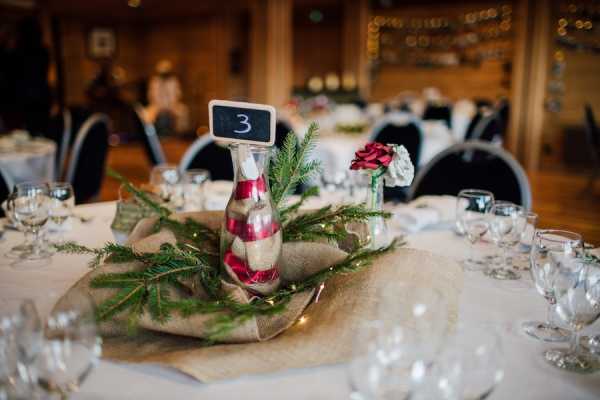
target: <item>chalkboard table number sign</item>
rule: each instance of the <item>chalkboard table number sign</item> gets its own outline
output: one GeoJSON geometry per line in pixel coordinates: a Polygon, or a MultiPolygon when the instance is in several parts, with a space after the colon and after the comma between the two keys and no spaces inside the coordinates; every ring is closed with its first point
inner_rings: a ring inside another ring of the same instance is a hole
{"type": "Polygon", "coordinates": [[[213,100],[209,102],[209,117],[210,131],[213,138],[218,141],[231,143],[250,144],[264,146],[272,146],[275,141],[275,124],[276,112],[273,106],[267,105],[251,103],[220,100],[213,100]]]}

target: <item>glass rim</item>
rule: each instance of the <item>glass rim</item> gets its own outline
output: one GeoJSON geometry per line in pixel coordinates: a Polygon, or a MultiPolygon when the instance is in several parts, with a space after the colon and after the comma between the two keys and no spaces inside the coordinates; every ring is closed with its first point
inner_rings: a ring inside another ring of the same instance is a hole
{"type": "Polygon", "coordinates": [[[463,189],[458,192],[457,197],[462,196],[470,195],[472,197],[476,195],[480,195],[484,194],[485,195],[489,195],[493,198],[495,199],[494,195],[491,191],[483,189],[467,188],[468,189],[463,189]]]}
{"type": "Polygon", "coordinates": [[[256,152],[263,152],[267,153],[272,151],[272,148],[275,146],[271,146],[265,145],[265,146],[253,144],[237,143],[231,143],[226,146],[231,150],[236,149],[243,145],[252,150],[256,152]]]}
{"type": "Polygon", "coordinates": [[[583,243],[583,238],[581,234],[574,232],[565,230],[555,229],[539,229],[541,230],[536,230],[535,235],[537,237],[544,237],[544,240],[557,243],[574,242],[578,242],[583,243]],[[546,236],[549,235],[553,235],[564,238],[563,240],[556,238],[551,238],[546,236]]]}

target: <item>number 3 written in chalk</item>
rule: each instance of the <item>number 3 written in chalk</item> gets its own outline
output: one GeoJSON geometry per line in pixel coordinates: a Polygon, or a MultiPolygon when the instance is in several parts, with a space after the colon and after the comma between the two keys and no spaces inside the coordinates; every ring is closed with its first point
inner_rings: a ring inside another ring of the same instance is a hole
{"type": "Polygon", "coordinates": [[[235,133],[241,134],[248,133],[252,128],[251,124],[248,121],[248,116],[244,114],[237,114],[236,116],[241,119],[240,124],[244,125],[247,127],[245,129],[239,130],[234,130],[235,133]]]}

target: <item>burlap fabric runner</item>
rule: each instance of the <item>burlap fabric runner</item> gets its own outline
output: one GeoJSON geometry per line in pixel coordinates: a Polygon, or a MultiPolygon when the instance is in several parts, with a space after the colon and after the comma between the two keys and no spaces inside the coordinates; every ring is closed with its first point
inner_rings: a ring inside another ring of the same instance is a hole
{"type": "MultiPolygon", "coordinates": [[[[201,315],[186,319],[175,317],[165,325],[158,325],[145,316],[141,322],[143,329],[134,337],[125,336],[117,324],[104,324],[101,328],[105,338],[103,352],[105,358],[122,361],[161,364],[175,368],[201,381],[207,382],[238,377],[247,374],[259,374],[294,368],[308,367],[342,362],[349,360],[355,327],[362,321],[376,318],[377,302],[383,288],[391,282],[403,282],[415,287],[434,287],[442,292],[446,300],[449,322],[453,323],[457,319],[458,300],[462,285],[462,270],[455,262],[423,251],[402,248],[377,259],[369,269],[357,273],[334,277],[327,282],[317,301],[313,301],[314,292],[299,293],[295,296],[283,314],[274,317],[253,319],[233,331],[224,341],[232,343],[204,347],[197,338],[203,336],[205,322],[214,316],[201,315]]],[[[342,260],[347,255],[343,251],[325,244],[307,243],[286,243],[283,248],[282,277],[289,281],[307,276],[342,260]]],[[[155,251],[163,242],[174,242],[174,236],[166,230],[149,236],[153,220],[144,220],[136,227],[130,238],[131,244],[140,251],[155,251]]],[[[116,269],[123,271],[124,265],[104,265],[83,277],[70,291],[87,290],[90,278],[98,272],[116,269]]],[[[180,218],[193,217],[215,228],[220,224],[222,213],[195,213],[177,216],[180,218]]],[[[247,301],[249,297],[240,289],[232,285],[226,288],[241,301],[247,301]]],[[[94,290],[90,292],[97,302],[111,294],[106,290],[94,290]]],[[[68,301],[68,292],[60,301],[68,301]]],[[[402,293],[397,296],[402,302],[402,293]]],[[[129,268],[140,268],[134,264],[129,268]]]]}

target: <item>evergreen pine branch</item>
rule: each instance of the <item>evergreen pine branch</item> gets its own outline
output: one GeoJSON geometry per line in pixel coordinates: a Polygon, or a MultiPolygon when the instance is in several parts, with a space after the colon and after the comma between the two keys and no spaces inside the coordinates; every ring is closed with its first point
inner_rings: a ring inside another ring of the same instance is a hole
{"type": "Polygon", "coordinates": [[[318,126],[313,122],[309,127],[307,132],[302,142],[298,144],[298,140],[296,136],[293,132],[288,133],[284,141],[282,148],[276,152],[275,161],[271,167],[269,176],[272,200],[275,206],[279,208],[284,201],[294,190],[298,185],[307,182],[320,168],[320,163],[317,161],[308,161],[309,156],[316,144],[318,126]]]}
{"type": "Polygon", "coordinates": [[[319,188],[316,186],[311,186],[304,191],[301,195],[300,199],[296,202],[286,207],[280,209],[279,212],[280,219],[282,223],[286,222],[290,215],[296,213],[299,209],[305,202],[308,198],[312,197],[319,196],[319,188]]]}
{"type": "Polygon", "coordinates": [[[172,211],[167,208],[162,206],[153,200],[143,191],[137,188],[128,180],[120,174],[109,167],[107,170],[107,175],[119,181],[123,185],[125,189],[133,195],[157,214],[162,217],[166,217],[170,215],[172,211]]]}
{"type": "Polygon", "coordinates": [[[110,256],[112,262],[119,263],[134,261],[136,259],[136,255],[130,247],[112,243],[108,243],[100,248],[94,249],[81,245],[80,245],[73,241],[60,244],[55,244],[54,247],[57,251],[69,254],[90,254],[94,256],[92,260],[88,263],[90,267],[96,267],[104,260],[110,256]]]}
{"type": "Polygon", "coordinates": [[[218,232],[211,229],[205,225],[190,218],[187,218],[183,223],[165,217],[161,217],[156,224],[155,229],[157,231],[164,227],[174,233],[178,240],[182,240],[190,242],[197,246],[201,246],[207,242],[214,247],[218,248],[220,236],[218,232]]]}
{"type": "Polygon", "coordinates": [[[148,309],[152,319],[159,323],[163,323],[169,320],[170,316],[168,304],[170,300],[170,294],[168,288],[162,283],[158,282],[150,287],[148,294],[148,309]]]}
{"type": "Polygon", "coordinates": [[[147,293],[146,286],[142,283],[135,285],[129,285],[125,286],[116,294],[98,305],[96,312],[96,317],[98,321],[106,321],[126,310],[139,302],[141,302],[147,293]]]}
{"type": "Polygon", "coordinates": [[[284,242],[295,241],[313,241],[319,239],[329,239],[340,240],[346,237],[347,233],[344,225],[349,222],[365,222],[372,217],[378,217],[389,218],[392,214],[385,212],[368,210],[364,205],[342,205],[336,208],[334,208],[330,205],[320,209],[297,216],[285,224],[283,228],[283,238],[284,242]]]}

